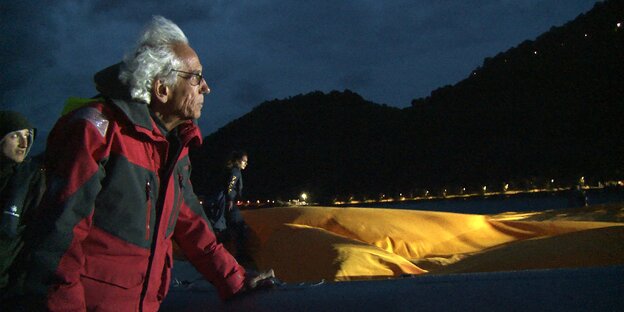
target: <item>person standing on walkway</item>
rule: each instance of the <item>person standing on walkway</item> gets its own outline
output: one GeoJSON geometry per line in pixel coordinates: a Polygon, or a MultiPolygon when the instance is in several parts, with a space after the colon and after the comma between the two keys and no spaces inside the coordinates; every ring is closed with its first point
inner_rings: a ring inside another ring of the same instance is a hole
{"type": "Polygon", "coordinates": [[[24,249],[24,233],[27,227],[35,222],[33,214],[42,197],[45,190],[45,177],[41,156],[33,157],[28,156],[34,142],[36,130],[22,114],[12,111],[0,111],[0,208],[3,212],[0,216],[0,298],[4,299],[19,293],[19,286],[22,276],[19,269],[22,265],[20,257],[24,249]]]}
{"type": "Polygon", "coordinates": [[[249,229],[242,216],[240,210],[236,204],[237,200],[242,198],[243,181],[242,172],[248,166],[248,154],[243,151],[232,151],[228,157],[225,167],[220,177],[218,177],[216,200],[207,208],[207,213],[214,229],[220,242],[225,243],[232,242],[235,248],[235,255],[238,260],[242,262],[247,262],[251,261],[247,248],[248,246],[248,233],[249,229]]]}

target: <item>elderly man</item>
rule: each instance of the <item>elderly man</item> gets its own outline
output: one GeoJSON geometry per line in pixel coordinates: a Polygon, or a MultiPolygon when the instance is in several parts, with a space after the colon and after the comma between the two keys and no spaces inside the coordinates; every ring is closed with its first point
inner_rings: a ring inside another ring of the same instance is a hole
{"type": "MultiPolygon", "coordinates": [[[[33,253],[34,262],[29,281],[44,281],[47,308],[51,310],[68,311],[95,310],[100,311],[157,311],[169,288],[172,263],[172,239],[176,242],[189,260],[217,289],[221,298],[226,298],[250,288],[267,275],[250,277],[222,245],[218,244],[190,183],[191,166],[188,156],[188,146],[201,144],[200,131],[192,121],[200,117],[204,97],[210,90],[202,74],[202,66],[197,55],[178,26],[165,18],[156,16],[141,36],[137,47],[119,64],[96,74],[95,79],[100,98],[65,115],[57,122],[48,139],[47,164],[50,179],[42,208],[49,221],[39,234],[42,240],[33,253]]],[[[37,290],[36,283],[28,283],[32,290],[37,290]]]]}
{"type": "Polygon", "coordinates": [[[0,290],[0,298],[5,298],[16,293],[16,285],[18,277],[18,269],[20,262],[15,260],[22,251],[24,245],[23,236],[25,229],[32,221],[32,215],[42,196],[45,189],[45,176],[42,172],[39,157],[33,158],[27,157],[34,141],[35,129],[24,116],[16,112],[10,111],[0,111],[0,208],[3,212],[0,216],[0,290]]]}

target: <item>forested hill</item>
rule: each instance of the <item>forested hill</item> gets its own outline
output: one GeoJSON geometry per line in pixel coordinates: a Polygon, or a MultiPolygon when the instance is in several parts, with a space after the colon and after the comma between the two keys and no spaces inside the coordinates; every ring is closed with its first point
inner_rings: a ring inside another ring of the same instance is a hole
{"type": "Polygon", "coordinates": [[[499,186],[503,183],[526,184],[535,179],[546,178],[570,183],[582,175],[589,179],[622,178],[624,157],[624,122],[624,27],[620,23],[624,22],[624,1],[607,1],[596,4],[592,10],[561,27],[556,27],[532,41],[526,41],[507,51],[486,60],[463,81],[433,91],[429,97],[413,100],[412,107],[402,110],[369,102],[351,91],[316,92],[262,103],[250,112],[205,138],[203,148],[192,153],[194,167],[193,182],[198,193],[209,193],[209,180],[231,149],[246,149],[250,155],[250,166],[244,173],[245,191],[248,198],[294,198],[304,190],[319,199],[343,198],[347,196],[410,193],[431,189],[450,189],[483,185],[499,186]]]}
{"type": "Polygon", "coordinates": [[[432,172],[440,173],[438,182],[448,181],[446,177],[456,176],[463,180],[480,180],[484,182],[525,177],[573,178],[580,175],[593,175],[602,176],[616,173],[623,163],[624,71],[624,28],[621,24],[624,20],[624,1],[607,1],[596,4],[592,10],[561,27],[555,27],[532,41],[526,41],[505,52],[484,60],[483,65],[472,72],[469,77],[453,85],[434,90],[428,98],[414,100],[410,111],[414,125],[410,131],[413,135],[423,130],[428,138],[434,138],[440,142],[430,142],[436,154],[442,157],[431,165],[440,166],[432,172]],[[429,122],[427,127],[418,126],[429,122]]]}
{"type": "Polygon", "coordinates": [[[231,149],[243,149],[249,152],[250,166],[244,173],[245,191],[253,198],[292,198],[304,190],[318,194],[340,194],[355,191],[372,191],[382,185],[392,183],[394,174],[401,166],[394,161],[399,157],[409,160],[410,156],[402,154],[401,137],[405,137],[404,125],[406,114],[398,109],[367,102],[358,95],[347,90],[327,94],[315,92],[282,100],[276,100],[263,103],[244,116],[230,123],[205,139],[201,151],[194,156],[193,182],[198,193],[207,192],[208,178],[214,175],[214,164],[223,164],[223,159],[231,149]]]}

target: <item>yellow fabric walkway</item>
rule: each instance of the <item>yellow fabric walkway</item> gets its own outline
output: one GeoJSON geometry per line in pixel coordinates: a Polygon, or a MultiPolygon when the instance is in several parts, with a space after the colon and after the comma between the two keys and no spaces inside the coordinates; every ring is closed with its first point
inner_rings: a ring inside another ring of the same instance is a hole
{"type": "Polygon", "coordinates": [[[259,270],[273,268],[280,279],[289,282],[326,280],[337,281],[389,278],[407,274],[435,274],[571,267],[581,267],[624,264],[624,208],[617,206],[599,206],[574,210],[536,213],[509,213],[491,216],[405,210],[370,208],[298,207],[275,208],[241,211],[252,232],[252,253],[259,270]]]}

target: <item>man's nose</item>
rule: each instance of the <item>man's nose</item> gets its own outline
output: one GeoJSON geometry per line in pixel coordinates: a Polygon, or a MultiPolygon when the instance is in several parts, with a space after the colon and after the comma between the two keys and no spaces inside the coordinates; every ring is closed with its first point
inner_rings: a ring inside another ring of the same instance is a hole
{"type": "Polygon", "coordinates": [[[28,138],[25,136],[21,136],[20,134],[19,139],[19,147],[25,148],[28,147],[28,138]]]}
{"type": "Polygon", "coordinates": [[[202,79],[202,81],[200,85],[200,93],[205,94],[209,94],[211,91],[205,80],[206,79],[202,79]]]}

